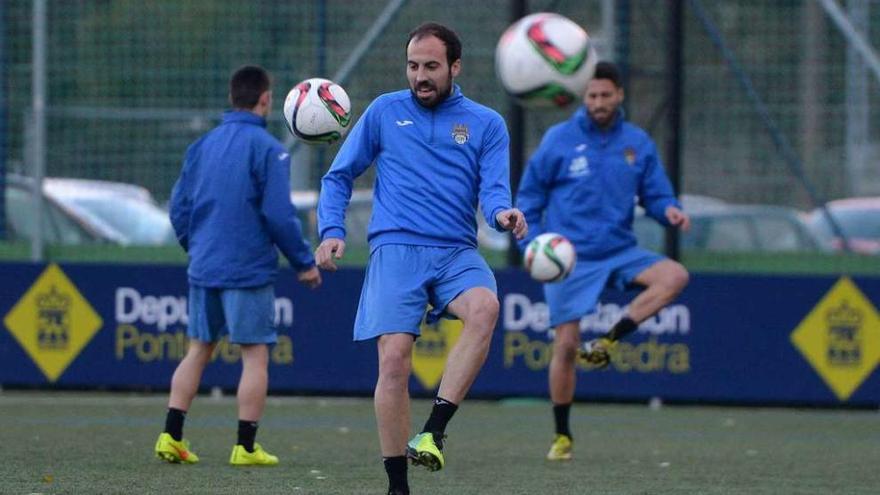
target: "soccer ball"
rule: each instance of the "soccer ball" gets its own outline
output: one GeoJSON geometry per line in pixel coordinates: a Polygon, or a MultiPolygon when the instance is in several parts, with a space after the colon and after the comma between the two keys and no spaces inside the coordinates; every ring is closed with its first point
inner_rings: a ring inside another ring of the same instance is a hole
{"type": "Polygon", "coordinates": [[[568,239],[558,233],[545,233],[538,236],[528,244],[524,254],[524,264],[533,279],[543,282],[557,282],[563,280],[571,273],[576,261],[576,255],[574,247],[568,239]]]}
{"type": "Polygon", "coordinates": [[[581,98],[594,72],[597,56],[587,32],[567,17],[552,13],[537,13],[525,17],[513,24],[503,33],[496,47],[495,60],[496,72],[505,90],[522,103],[529,106],[553,106],[563,107],[581,98]]]}
{"type": "Polygon", "coordinates": [[[341,138],[347,130],[351,122],[351,106],[349,97],[342,87],[329,80],[320,78],[310,78],[299,83],[293,87],[287,95],[283,108],[284,120],[290,132],[296,137],[309,144],[320,143],[330,144],[341,138]]]}

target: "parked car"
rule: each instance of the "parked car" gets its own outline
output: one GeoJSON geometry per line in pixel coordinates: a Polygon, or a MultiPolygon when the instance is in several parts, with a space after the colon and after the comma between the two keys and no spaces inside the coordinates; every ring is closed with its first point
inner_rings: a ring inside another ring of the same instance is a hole
{"type": "MultiPolygon", "coordinates": [[[[50,177],[43,180],[44,209],[42,216],[42,234],[44,242],[51,244],[73,245],[105,242],[120,245],[156,245],[175,244],[176,240],[167,213],[159,207],[145,188],[135,185],[115,182],[50,177]]],[[[30,240],[33,235],[35,209],[32,194],[32,178],[11,174],[6,179],[5,209],[7,238],[14,240],[30,240]]]]}
{"type": "MultiPolygon", "coordinates": [[[[691,230],[680,234],[681,247],[683,251],[696,250],[715,252],[807,252],[824,250],[821,242],[802,219],[798,209],[769,205],[746,205],[722,203],[691,209],[685,204],[685,211],[691,216],[691,230]]],[[[663,251],[664,229],[652,219],[641,214],[635,217],[634,228],[641,246],[656,251],[663,251]]]]}
{"type": "MultiPolygon", "coordinates": [[[[840,199],[828,202],[825,206],[843,232],[847,240],[846,245],[849,251],[862,254],[880,255],[880,197],[860,197],[840,199]]],[[[840,237],[835,234],[827,217],[822,208],[817,208],[807,215],[807,223],[823,241],[825,245],[837,251],[843,250],[844,244],[840,237]]]]}

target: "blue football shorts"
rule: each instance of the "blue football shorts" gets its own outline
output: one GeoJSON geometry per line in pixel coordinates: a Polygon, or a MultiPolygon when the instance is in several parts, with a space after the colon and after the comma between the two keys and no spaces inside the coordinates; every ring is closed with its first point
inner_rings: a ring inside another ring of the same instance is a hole
{"type": "Polygon", "coordinates": [[[653,252],[634,246],[600,260],[588,260],[578,259],[573,272],[561,282],[544,284],[544,293],[550,314],[550,325],[554,327],[569,321],[578,320],[595,310],[601,293],[607,286],[623,290],[631,286],[635,278],[643,271],[666,258],[653,252]]]}
{"type": "Polygon", "coordinates": [[[189,317],[188,338],[204,342],[217,342],[228,333],[230,342],[238,344],[269,344],[277,341],[277,332],[274,322],[274,286],[270,284],[261,287],[242,289],[230,289],[208,288],[190,285],[188,304],[189,317]]]}
{"type": "Polygon", "coordinates": [[[354,328],[354,341],[366,340],[390,333],[410,333],[418,337],[423,316],[431,324],[441,317],[456,319],[446,311],[448,304],[465,291],[477,287],[484,287],[497,294],[497,287],[494,275],[478,251],[469,247],[441,247],[397,244],[388,244],[377,247],[371,254],[362,290],[354,328]],[[426,317],[426,310],[429,303],[431,308],[426,317]]]}

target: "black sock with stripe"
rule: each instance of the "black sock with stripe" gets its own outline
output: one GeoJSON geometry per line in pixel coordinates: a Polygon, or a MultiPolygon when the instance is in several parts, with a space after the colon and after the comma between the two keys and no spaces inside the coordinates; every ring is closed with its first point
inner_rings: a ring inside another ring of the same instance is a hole
{"type": "Polygon", "coordinates": [[[433,434],[435,442],[442,449],[442,439],[448,423],[456,411],[458,406],[451,402],[438,396],[435,400],[431,413],[421,432],[429,432],[433,434]]]}

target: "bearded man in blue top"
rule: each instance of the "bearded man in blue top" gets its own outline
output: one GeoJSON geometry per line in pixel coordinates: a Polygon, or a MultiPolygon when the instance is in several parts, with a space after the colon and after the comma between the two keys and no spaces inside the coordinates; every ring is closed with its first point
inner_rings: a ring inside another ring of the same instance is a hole
{"type": "Polygon", "coordinates": [[[578,356],[597,367],[607,366],[614,343],[635,330],[640,323],[656,313],[677,296],[688,283],[688,273],[679,263],[638,247],[632,226],[635,201],[643,206],[647,215],[663,225],[689,229],[690,220],[675,197],[652,140],[645,131],[625,121],[620,107],[624,97],[619,71],[612,63],[600,62],[584,96],[583,104],[570,119],[550,128],[527,165],[516,199],[532,229],[529,236],[519,242],[522,249],[540,233],[553,232],[566,236],[575,246],[577,261],[573,273],[562,282],[543,285],[550,314],[550,323],[554,330],[554,345],[549,372],[549,385],[557,433],[547,456],[547,460],[569,460],[572,455],[572,437],[569,426],[569,414],[576,383],[575,363],[578,356]],[[606,335],[580,346],[580,320],[595,310],[600,294],[606,286],[621,288],[638,285],[644,289],[629,305],[626,313],[606,335]]]}
{"type": "Polygon", "coordinates": [[[389,493],[409,494],[405,459],[434,471],[443,468],[442,441],[446,426],[469,389],[486,358],[499,310],[495,278],[476,248],[476,216],[478,202],[488,224],[500,231],[510,230],[520,239],[528,230],[521,211],[512,208],[509,181],[509,139],[504,121],[496,112],[463,96],[453,80],[461,70],[461,43],[453,30],[435,23],[425,23],[410,33],[406,48],[409,89],[382,95],[373,101],[352,130],[322,182],[318,213],[321,242],[315,255],[319,268],[333,271],[345,248],[344,214],[351,195],[353,180],[375,162],[377,168],[373,210],[368,232],[371,253],[355,323],[354,340],[378,339],[379,376],[375,391],[375,403],[381,450],[389,480],[389,493]],[[449,354],[432,412],[421,433],[408,442],[410,422],[408,386],[413,346],[428,304],[427,322],[443,317],[462,319],[464,325],[460,338],[449,354]]]}

